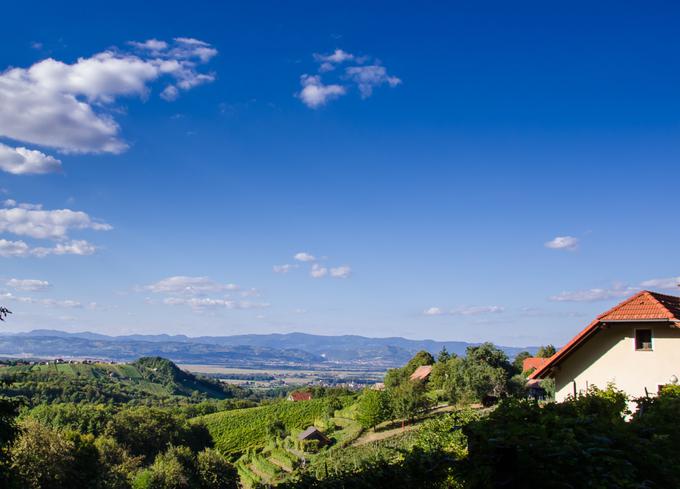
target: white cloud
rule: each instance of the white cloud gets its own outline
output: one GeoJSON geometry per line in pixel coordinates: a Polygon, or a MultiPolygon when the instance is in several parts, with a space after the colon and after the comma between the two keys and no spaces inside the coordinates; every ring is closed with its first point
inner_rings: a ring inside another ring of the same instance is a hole
{"type": "Polygon", "coordinates": [[[348,62],[353,62],[353,66],[346,67],[343,73],[335,76],[335,83],[324,83],[319,75],[313,75],[305,74],[301,76],[302,90],[295,95],[310,108],[316,109],[345,94],[350,86],[355,85],[358,89],[362,99],[370,97],[376,87],[384,85],[395,87],[403,82],[396,76],[389,75],[378,59],[373,59],[372,64],[364,65],[371,60],[371,56],[356,56],[341,49],[336,49],[332,54],[313,54],[314,60],[319,63],[318,72],[331,75],[338,65],[348,62]]]}
{"type": "Polygon", "coordinates": [[[333,268],[330,268],[330,276],[336,278],[348,278],[351,274],[351,268],[348,266],[345,265],[337,267],[333,268]]]}
{"type": "Polygon", "coordinates": [[[301,77],[302,90],[297,95],[299,99],[309,107],[315,109],[324,105],[330,101],[338,98],[346,93],[346,87],[336,84],[324,85],[320,77],[316,75],[303,74],[301,77]]]}
{"type": "Polygon", "coordinates": [[[112,225],[96,221],[83,211],[73,211],[69,209],[51,210],[34,210],[16,207],[8,209],[0,209],[0,232],[9,232],[16,235],[27,236],[38,239],[66,239],[69,231],[75,229],[90,229],[100,231],[112,230],[112,225]]]}
{"type": "Polygon", "coordinates": [[[76,240],[58,243],[52,247],[30,247],[25,241],[12,241],[4,239],[0,239],[0,257],[28,257],[33,256],[42,258],[51,255],[92,255],[97,249],[94,245],[84,240],[76,240]]]}
{"type": "Polygon", "coordinates": [[[445,314],[445,313],[441,308],[437,307],[431,307],[422,312],[425,315],[432,316],[436,316],[445,314]]]}
{"type": "Polygon", "coordinates": [[[16,290],[36,292],[37,291],[44,291],[50,288],[51,284],[47,281],[43,280],[31,279],[20,279],[12,278],[5,282],[7,286],[12,288],[16,290]]]}
{"type": "Polygon", "coordinates": [[[17,203],[14,199],[7,199],[2,202],[3,207],[10,208],[18,207],[18,208],[30,210],[41,210],[44,206],[41,204],[21,203],[17,203]]]}
{"type": "Polygon", "coordinates": [[[677,292],[680,291],[679,287],[680,283],[680,277],[669,277],[665,278],[659,278],[647,280],[642,282],[641,286],[645,288],[655,288],[659,289],[672,290],[677,292]]]}
{"type": "Polygon", "coordinates": [[[500,313],[504,312],[505,308],[501,306],[495,305],[491,305],[489,306],[467,306],[458,308],[451,311],[450,310],[450,314],[455,315],[472,316],[486,314],[491,314],[500,313]]]}
{"type": "Polygon", "coordinates": [[[301,262],[312,262],[316,260],[316,257],[306,252],[300,252],[294,255],[294,259],[301,262]]]}
{"type": "Polygon", "coordinates": [[[577,249],[579,243],[579,239],[575,237],[571,236],[558,236],[553,239],[545,243],[545,247],[552,249],[556,249],[572,251],[577,249]]]}
{"type": "Polygon", "coordinates": [[[352,54],[347,52],[341,49],[336,49],[334,52],[328,55],[324,55],[316,53],[313,56],[315,60],[323,65],[324,63],[331,64],[337,64],[352,60],[356,57],[352,54]]]}
{"type": "Polygon", "coordinates": [[[138,49],[147,50],[154,53],[158,53],[168,48],[167,42],[155,39],[150,39],[143,42],[138,42],[132,41],[128,43],[138,49]]]}
{"type": "Polygon", "coordinates": [[[61,171],[61,161],[43,153],[37,150],[31,150],[24,147],[11,147],[4,144],[0,143],[0,170],[13,174],[19,175],[26,174],[43,174],[57,172],[61,171]]]}
{"type": "Polygon", "coordinates": [[[32,255],[31,249],[28,244],[22,241],[11,241],[4,239],[0,239],[0,256],[7,257],[23,257],[32,255]]]}
{"type": "Polygon", "coordinates": [[[559,294],[550,297],[549,300],[559,302],[593,302],[626,297],[639,291],[638,287],[627,286],[619,284],[615,284],[612,288],[593,288],[585,290],[575,291],[564,291],[559,294]]]}
{"type": "Polygon", "coordinates": [[[287,273],[294,269],[298,268],[298,265],[294,264],[285,264],[281,265],[274,265],[272,270],[276,273],[286,274],[287,273]]]}
{"type": "Polygon", "coordinates": [[[199,296],[211,293],[219,292],[236,291],[240,289],[239,285],[220,283],[204,276],[171,276],[143,288],[155,293],[170,295],[195,296],[199,296]]]}
{"type": "MultiPolygon", "coordinates": [[[[153,39],[140,43],[133,43],[136,53],[113,49],[82,58],[71,64],[49,58],[38,62],[27,68],[10,68],[0,74],[0,137],[51,148],[66,153],[122,153],[129,146],[120,138],[120,127],[113,117],[115,110],[113,104],[118,98],[128,96],[146,97],[150,90],[150,84],[162,78],[168,79],[177,93],[214,80],[214,74],[199,73],[197,65],[208,62],[218,52],[205,42],[193,39],[178,38],[171,44],[153,39]]],[[[43,173],[60,169],[59,161],[38,151],[4,146],[0,159],[0,169],[14,173],[43,173]]]]}
{"type": "Polygon", "coordinates": [[[0,298],[7,300],[30,304],[36,304],[48,307],[67,308],[82,308],[83,306],[81,302],[73,300],[42,299],[38,299],[31,297],[17,296],[8,292],[0,294],[0,298]]]}
{"type": "Polygon", "coordinates": [[[254,309],[261,309],[269,307],[269,303],[259,303],[247,301],[237,301],[224,298],[184,297],[170,297],[164,299],[163,303],[167,305],[184,305],[195,309],[214,308],[237,309],[243,310],[254,309]]]}
{"type": "Polygon", "coordinates": [[[80,256],[90,255],[96,252],[97,248],[92,244],[85,240],[73,240],[67,242],[57,243],[54,247],[48,248],[36,248],[34,252],[37,256],[56,255],[82,255],[80,256]]]}
{"type": "Polygon", "coordinates": [[[384,84],[394,87],[402,83],[402,80],[394,76],[389,76],[386,71],[385,67],[375,64],[373,65],[348,67],[345,71],[347,75],[357,86],[363,99],[371,96],[374,88],[384,84]]]}
{"type": "Polygon", "coordinates": [[[314,264],[311,269],[310,274],[311,278],[322,278],[328,275],[328,269],[318,264],[314,264]]]}
{"type": "Polygon", "coordinates": [[[458,308],[447,311],[439,307],[431,307],[422,312],[423,314],[429,316],[439,316],[443,315],[460,316],[475,316],[480,315],[501,313],[505,311],[504,307],[496,305],[491,305],[487,306],[462,306],[458,308]]]}

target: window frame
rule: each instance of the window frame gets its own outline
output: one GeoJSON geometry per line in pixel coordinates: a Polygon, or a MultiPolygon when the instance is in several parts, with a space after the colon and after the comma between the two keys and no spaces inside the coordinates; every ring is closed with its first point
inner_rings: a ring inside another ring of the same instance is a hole
{"type": "Polygon", "coordinates": [[[654,336],[652,328],[634,328],[634,335],[633,340],[634,351],[639,352],[649,352],[654,351],[654,336]],[[649,331],[649,340],[650,348],[638,348],[638,331],[649,331]]]}

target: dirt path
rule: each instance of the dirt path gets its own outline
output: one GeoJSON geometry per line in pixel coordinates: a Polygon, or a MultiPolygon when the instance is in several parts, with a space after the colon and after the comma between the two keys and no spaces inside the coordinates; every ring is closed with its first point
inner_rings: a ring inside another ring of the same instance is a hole
{"type": "Polygon", "coordinates": [[[269,456],[268,461],[277,466],[284,471],[290,474],[291,470],[285,466],[280,462],[276,459],[272,457],[270,457],[269,456]]]}
{"type": "Polygon", "coordinates": [[[267,483],[271,482],[272,477],[269,475],[261,471],[253,464],[249,464],[248,467],[249,470],[259,477],[262,482],[267,483]]]}
{"type": "MultiPolygon", "coordinates": [[[[447,405],[436,407],[420,418],[408,424],[403,427],[399,426],[393,428],[376,431],[367,431],[351,444],[351,446],[359,446],[368,443],[385,439],[417,428],[419,424],[434,415],[454,410],[456,407],[447,405]]],[[[397,421],[396,423],[400,423],[402,421],[397,421]]],[[[388,425],[393,424],[395,423],[388,423],[388,425]]]]}

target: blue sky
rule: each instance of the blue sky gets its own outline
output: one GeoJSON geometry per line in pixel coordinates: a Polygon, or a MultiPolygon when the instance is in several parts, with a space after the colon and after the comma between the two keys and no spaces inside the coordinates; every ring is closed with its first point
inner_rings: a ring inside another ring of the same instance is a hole
{"type": "Polygon", "coordinates": [[[679,273],[676,256],[680,143],[680,11],[674,3],[601,2],[563,5],[487,3],[477,5],[399,2],[203,2],[188,10],[185,3],[116,2],[97,8],[78,2],[24,6],[5,6],[6,24],[0,51],[0,181],[4,206],[0,213],[1,294],[14,314],[4,327],[11,332],[45,328],[115,334],[166,332],[192,335],[295,331],[495,342],[511,346],[565,342],[595,315],[643,287],[673,294],[679,273]]]}

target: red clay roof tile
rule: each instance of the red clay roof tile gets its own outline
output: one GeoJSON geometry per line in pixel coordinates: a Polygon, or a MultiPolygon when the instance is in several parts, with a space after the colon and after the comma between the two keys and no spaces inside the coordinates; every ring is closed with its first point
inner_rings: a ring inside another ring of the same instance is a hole
{"type": "Polygon", "coordinates": [[[601,324],[610,321],[633,321],[656,320],[666,320],[680,323],[680,297],[672,296],[649,291],[642,291],[627,299],[600,315],[553,356],[543,365],[531,374],[530,378],[545,378],[552,367],[556,365],[569,353],[582,344],[587,338],[598,330],[601,324]]]}

